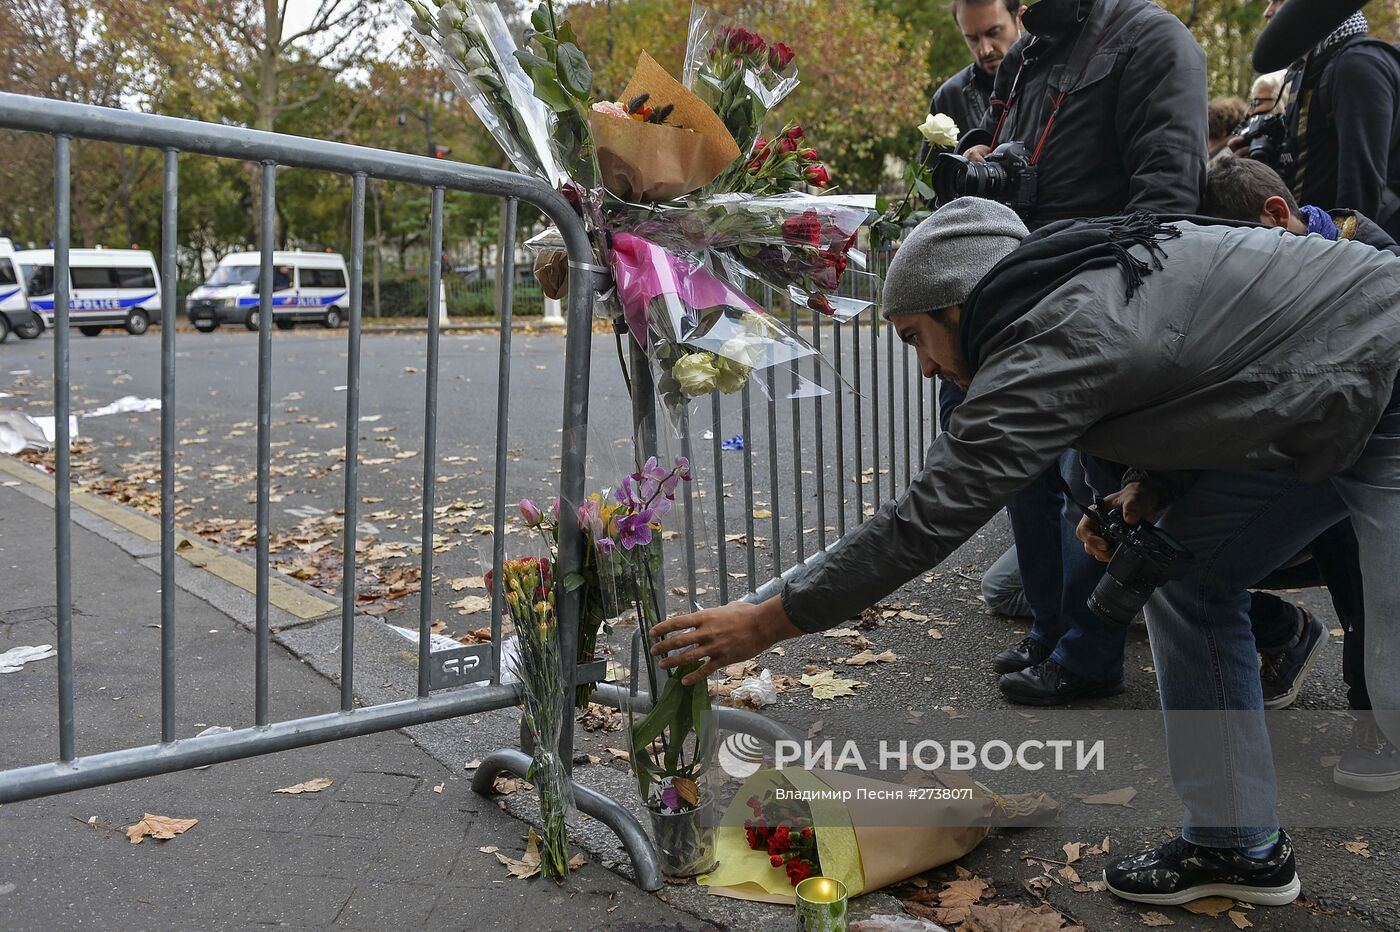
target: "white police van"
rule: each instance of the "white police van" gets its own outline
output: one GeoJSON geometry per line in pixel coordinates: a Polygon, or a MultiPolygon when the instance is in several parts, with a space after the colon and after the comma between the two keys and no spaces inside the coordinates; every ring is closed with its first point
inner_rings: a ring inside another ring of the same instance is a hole
{"type": "MultiPolygon", "coordinates": [[[[150,251],[99,248],[70,249],[69,260],[70,299],[69,304],[70,324],[86,336],[96,336],[108,327],[123,327],[132,335],[143,335],[152,323],[161,323],[161,282],[155,259],[150,251]]],[[[14,255],[25,281],[31,307],[42,317],[46,327],[53,327],[55,304],[54,249],[19,251],[14,255]]]]}
{"type": "MultiPolygon", "coordinates": [[[[273,255],[273,293],[271,297],[274,322],[280,329],[291,329],[297,321],[314,321],[333,329],[341,324],[348,301],[348,286],[345,260],[340,254],[299,251],[276,251],[273,255]]],[[[223,323],[241,323],[249,330],[258,330],[260,269],[261,253],[250,251],[229,254],[223,258],[208,279],[187,297],[186,312],[191,323],[202,332],[212,331],[223,323]]]]}
{"type": "Polygon", "coordinates": [[[32,339],[40,335],[44,329],[42,321],[31,309],[24,286],[23,277],[15,261],[12,243],[8,238],[0,238],[0,342],[4,342],[11,332],[24,339],[32,339]]]}

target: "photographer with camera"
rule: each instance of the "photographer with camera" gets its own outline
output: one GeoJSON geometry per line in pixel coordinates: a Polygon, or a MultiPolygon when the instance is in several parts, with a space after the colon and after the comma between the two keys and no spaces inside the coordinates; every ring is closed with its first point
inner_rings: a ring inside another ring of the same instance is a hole
{"type": "MultiPolygon", "coordinates": [[[[1180,21],[1148,0],[1037,0],[1021,17],[1026,34],[1011,47],[997,72],[992,104],[979,127],[959,141],[964,155],[939,155],[933,167],[933,186],[940,203],[964,195],[988,197],[1010,205],[1031,229],[1061,218],[1105,216],[1140,209],[1182,214],[1195,213],[1205,178],[1208,110],[1204,53],[1180,21]]],[[[1088,493],[1079,459],[1068,456],[1015,498],[1008,508],[1021,580],[1034,619],[1030,636],[992,659],[1002,695],[1018,704],[1055,705],[1122,692],[1125,630],[1098,619],[1084,603],[1103,573],[1073,538],[1074,522],[1060,485],[1062,471],[1081,498],[1088,493]]],[[[946,429],[961,392],[945,381],[939,387],[941,419],[946,429]]]]}
{"type": "MultiPolygon", "coordinates": [[[[1287,109],[1282,117],[1255,118],[1232,146],[1238,152],[1270,165],[1285,179],[1299,203],[1354,210],[1372,219],[1393,238],[1400,239],[1400,50],[1368,35],[1368,21],[1357,11],[1289,69],[1285,82],[1287,109]]],[[[1271,0],[1264,15],[1271,20],[1284,4],[1283,0],[1271,0]]]]}
{"type": "MultiPolygon", "coordinates": [[[[1021,36],[1021,16],[1027,8],[1018,0],[952,0],[949,9],[973,58],[973,62],[941,84],[934,94],[929,107],[929,114],[946,113],[963,132],[980,125],[989,106],[997,71],[1011,45],[1021,36]]],[[[929,144],[923,143],[917,158],[921,164],[927,161],[929,144]]]]}
{"type": "Polygon", "coordinates": [[[1288,904],[1300,893],[1291,841],[1278,825],[1276,777],[1266,727],[1247,589],[1344,517],[1353,518],[1365,580],[1366,674],[1380,729],[1393,741],[1400,736],[1400,553],[1393,540],[1400,509],[1400,262],[1368,246],[1262,228],[1160,222],[1150,214],[1051,224],[1032,234],[1004,204],[966,197],[941,207],[908,238],[889,267],[883,313],[916,351],[924,376],[948,376],[968,390],[951,430],[936,437],[909,488],[763,604],[735,603],[662,622],[651,631],[665,668],[705,661],[684,678],[689,684],[792,637],[835,627],[942,561],[1068,449],[1138,467],[1078,530],[1086,550],[1112,562],[1092,593],[1098,608],[1121,621],[1144,602],[1166,723],[1172,778],[1187,812],[1181,837],[1114,862],[1105,870],[1109,890],[1125,899],[1169,906],[1216,894],[1262,905],[1288,904]]]}

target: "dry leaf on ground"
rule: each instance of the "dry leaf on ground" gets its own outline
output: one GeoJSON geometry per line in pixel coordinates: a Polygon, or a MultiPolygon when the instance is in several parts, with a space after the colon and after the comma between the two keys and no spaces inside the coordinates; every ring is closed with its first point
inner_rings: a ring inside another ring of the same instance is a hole
{"type": "Polygon", "coordinates": [[[468,588],[479,589],[485,589],[484,577],[480,576],[465,577],[449,579],[448,582],[453,591],[461,591],[468,588]]]}
{"type": "Polygon", "coordinates": [[[967,920],[961,925],[960,932],[1058,932],[1063,928],[1064,920],[1060,913],[1046,903],[1032,909],[1018,904],[989,906],[973,906],[969,908],[967,920]]]}
{"type": "Polygon", "coordinates": [[[988,893],[989,884],[986,880],[975,876],[970,878],[951,881],[947,883],[938,895],[939,904],[946,908],[964,907],[974,905],[988,893]]]}
{"type": "Polygon", "coordinates": [[[815,673],[803,675],[800,681],[803,685],[809,687],[814,698],[820,700],[826,700],[855,695],[855,688],[869,685],[852,679],[844,679],[836,677],[834,671],[828,670],[822,670],[815,673]]]}
{"type": "Polygon", "coordinates": [[[1066,856],[1066,860],[1068,864],[1072,864],[1081,859],[1081,853],[1084,847],[1083,842],[1071,842],[1063,845],[1062,848],[1066,856]]]}
{"type": "Polygon", "coordinates": [[[526,849],[521,859],[514,859],[497,851],[493,852],[496,858],[503,864],[507,866],[511,876],[521,879],[527,879],[540,873],[541,859],[538,837],[532,827],[529,833],[526,849]]]}
{"type": "Polygon", "coordinates": [[[319,792],[331,786],[333,782],[332,778],[326,777],[320,777],[291,786],[273,790],[273,793],[297,795],[305,793],[312,793],[319,792]]]}
{"type": "Polygon", "coordinates": [[[887,650],[877,654],[870,650],[864,650],[840,662],[847,665],[862,666],[879,662],[894,662],[898,659],[893,651],[887,650]]]}
{"type": "Polygon", "coordinates": [[[1154,911],[1141,914],[1141,918],[1143,925],[1150,927],[1162,927],[1174,925],[1174,921],[1159,912],[1154,911]]]}
{"type": "Polygon", "coordinates": [[[1227,917],[1237,929],[1241,930],[1252,927],[1252,924],[1243,912],[1236,910],[1232,910],[1227,913],[1227,917]]]}
{"type": "Polygon", "coordinates": [[[1133,787],[1125,787],[1119,789],[1100,794],[1086,795],[1075,794],[1075,798],[1086,804],[1095,805],[1105,805],[1120,806],[1128,808],[1133,808],[1130,804],[1137,794],[1137,790],[1133,787]]]}
{"type": "Polygon", "coordinates": [[[510,795],[522,789],[533,789],[532,784],[520,777],[504,775],[498,775],[493,782],[493,793],[502,796],[510,795]]]}
{"type": "Polygon", "coordinates": [[[458,610],[461,614],[470,615],[489,609],[491,605],[490,599],[482,596],[469,595],[455,603],[451,603],[450,607],[458,610]]]}
{"type": "Polygon", "coordinates": [[[126,834],[132,844],[139,844],[146,836],[161,840],[167,840],[185,832],[198,823],[198,819],[180,819],[145,813],[140,821],[126,828],[126,834]]]}
{"type": "Polygon", "coordinates": [[[1346,850],[1351,853],[1367,859],[1371,858],[1372,854],[1369,849],[1369,842],[1364,839],[1358,839],[1343,843],[1342,847],[1346,850]]]}

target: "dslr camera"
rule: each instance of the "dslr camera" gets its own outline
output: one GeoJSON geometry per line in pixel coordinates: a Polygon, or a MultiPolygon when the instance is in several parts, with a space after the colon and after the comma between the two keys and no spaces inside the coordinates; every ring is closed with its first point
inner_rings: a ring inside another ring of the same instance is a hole
{"type": "Polygon", "coordinates": [[[1010,207],[1020,215],[1026,216],[1033,210],[1038,196],[1037,170],[1026,147],[1017,141],[1001,144],[985,157],[985,163],[972,161],[963,156],[947,153],[940,153],[932,168],[932,182],[936,203],[941,205],[959,197],[968,196],[996,200],[1010,207]]]}
{"type": "Polygon", "coordinates": [[[1169,581],[1181,579],[1194,563],[1195,556],[1165,532],[1147,522],[1131,525],[1126,523],[1120,509],[1107,510],[1103,499],[1096,499],[1095,507],[1080,509],[1098,524],[1100,535],[1115,548],[1106,571],[1087,602],[1089,609],[1102,620],[1127,626],[1141,610],[1156,588],[1169,581]]]}
{"type": "Polygon", "coordinates": [[[1276,114],[1255,114],[1247,119],[1237,127],[1236,134],[1248,143],[1248,157],[1277,169],[1283,166],[1285,162],[1287,127],[1283,117],[1276,114]]]}

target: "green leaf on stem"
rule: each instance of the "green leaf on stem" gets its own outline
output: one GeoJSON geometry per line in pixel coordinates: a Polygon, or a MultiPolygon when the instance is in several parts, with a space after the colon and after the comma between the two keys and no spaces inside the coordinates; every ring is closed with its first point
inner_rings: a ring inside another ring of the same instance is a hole
{"type": "Polygon", "coordinates": [[[558,73],[565,89],[577,98],[586,99],[591,91],[593,80],[593,71],[586,57],[579,47],[571,42],[561,42],[556,51],[558,63],[558,73]]]}

